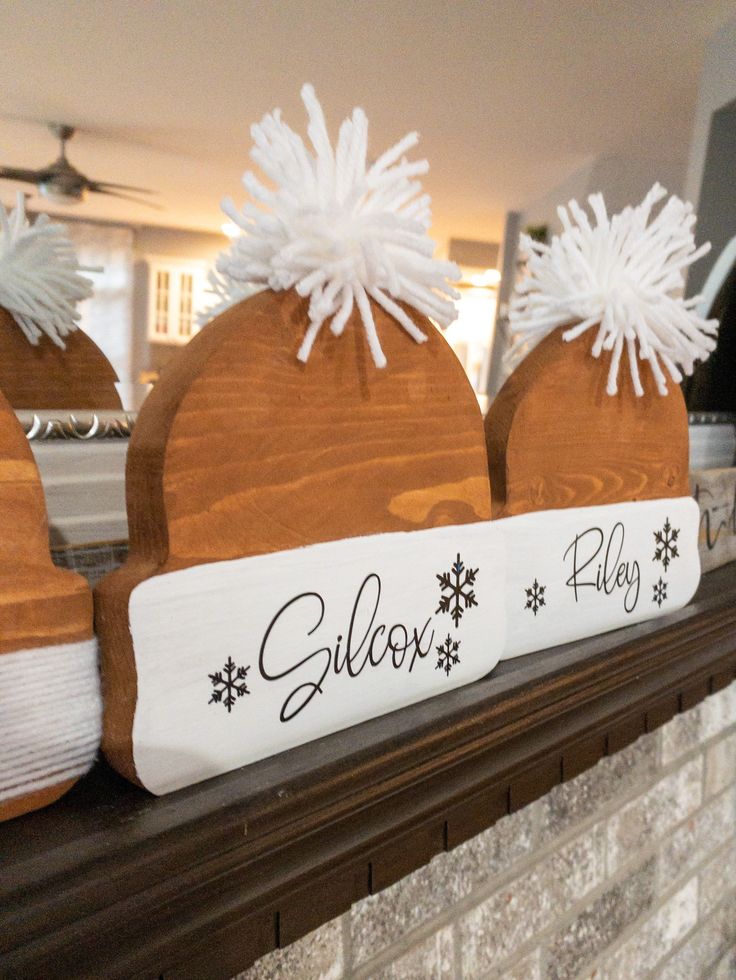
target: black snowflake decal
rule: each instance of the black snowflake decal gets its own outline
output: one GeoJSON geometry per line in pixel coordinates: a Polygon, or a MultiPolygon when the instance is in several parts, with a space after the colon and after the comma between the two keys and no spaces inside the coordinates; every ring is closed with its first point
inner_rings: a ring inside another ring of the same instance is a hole
{"type": "Polygon", "coordinates": [[[222,670],[208,675],[214,689],[211,697],[208,703],[223,704],[230,714],[236,699],[250,693],[244,680],[250,667],[238,667],[229,656],[222,670]]]}
{"type": "Polygon", "coordinates": [[[436,612],[449,612],[456,628],[465,610],[478,604],[472,588],[479,570],[466,568],[458,553],[456,562],[452,566],[450,571],[437,575],[441,593],[448,593],[442,595],[436,612]]]}
{"type": "Polygon", "coordinates": [[[453,641],[449,633],[443,644],[436,647],[438,658],[436,669],[443,669],[448,676],[453,666],[459,662],[459,657],[456,652],[459,649],[460,641],[453,641]]]}
{"type": "Polygon", "coordinates": [[[525,589],[527,599],[525,608],[532,610],[535,617],[539,608],[546,605],[544,594],[547,588],[539,584],[535,577],[533,587],[525,589]]]}
{"type": "Polygon", "coordinates": [[[664,582],[660,576],[658,583],[654,584],[653,589],[653,602],[657,603],[660,608],[662,604],[667,598],[667,582],[664,582]]]}
{"type": "Polygon", "coordinates": [[[679,556],[678,548],[676,543],[679,535],[679,529],[673,529],[670,524],[669,519],[667,517],[662,531],[658,531],[654,532],[655,542],[656,546],[653,561],[661,561],[666,572],[671,561],[675,558],[679,556]]]}

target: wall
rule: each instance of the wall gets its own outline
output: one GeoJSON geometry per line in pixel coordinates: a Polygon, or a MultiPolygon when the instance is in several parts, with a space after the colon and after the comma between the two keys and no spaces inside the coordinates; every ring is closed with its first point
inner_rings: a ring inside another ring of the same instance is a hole
{"type": "Polygon", "coordinates": [[[689,296],[701,295],[700,312],[721,318],[717,348],[707,363],[697,365],[693,376],[683,386],[688,406],[691,410],[732,411],[734,407],[733,372],[736,355],[736,326],[733,309],[729,312],[726,296],[721,290],[733,266],[736,243],[736,19],[734,15],[706,45],[695,118],[686,186],[688,194],[697,204],[696,243],[711,242],[711,251],[688,271],[686,290],[689,296]]]}
{"type": "Polygon", "coordinates": [[[573,780],[385,890],[354,905],[349,912],[288,947],[263,958],[237,980],[309,980],[318,978],[368,980],[503,978],[507,980],[565,980],[576,977],[603,980],[695,980],[698,976],[721,980],[736,976],[736,687],[735,683],[573,780]]]}
{"type": "Polygon", "coordinates": [[[710,240],[712,252],[690,270],[687,285],[687,294],[694,295],[702,290],[708,274],[723,250],[736,234],[736,195],[734,191],[734,174],[736,170],[736,15],[712,39],[706,47],[703,71],[701,78],[685,189],[690,199],[697,203],[698,221],[696,236],[698,244],[710,240]]]}
{"type": "Polygon", "coordinates": [[[132,350],[137,372],[153,370],[157,372],[164,368],[180,347],[175,344],[149,343],[147,330],[148,308],[148,266],[146,259],[154,256],[182,260],[197,260],[211,266],[220,252],[228,247],[229,242],[225,236],[181,229],[150,227],[136,228],[134,243],[135,259],[135,276],[132,350]]]}
{"type": "MultiPolygon", "coordinates": [[[[691,141],[686,160],[670,158],[655,159],[639,158],[629,154],[615,154],[593,158],[561,184],[537,200],[526,202],[524,209],[524,224],[550,224],[553,231],[560,230],[555,208],[573,197],[582,202],[591,192],[603,191],[610,211],[615,211],[640,200],[656,179],[671,192],[681,195],[698,207],[712,117],[713,113],[736,98],[736,16],[732,16],[706,44],[691,141]]],[[[723,180],[732,180],[732,173],[726,173],[723,180]]]]}
{"type": "Polygon", "coordinates": [[[80,305],[81,318],[80,326],[98,345],[116,370],[120,383],[121,396],[125,405],[130,386],[135,379],[131,345],[133,304],[133,231],[130,227],[68,219],[65,223],[76,250],[81,266],[99,267],[101,271],[88,274],[94,285],[94,294],[80,305]]]}
{"type": "MultiPolygon", "coordinates": [[[[524,203],[521,216],[521,229],[529,225],[548,225],[552,234],[561,230],[556,208],[573,198],[582,204],[592,192],[603,192],[609,213],[639,202],[656,180],[670,192],[684,197],[698,207],[713,113],[736,98],[736,16],[733,16],[705,46],[692,138],[686,159],[665,158],[655,159],[639,158],[629,153],[621,153],[591,158],[563,182],[539,198],[524,203]]],[[[699,262],[688,274],[687,293],[691,296],[700,290],[722,247],[736,231],[731,230],[735,197],[732,191],[733,167],[726,164],[736,158],[733,130],[724,132],[722,143],[713,162],[714,178],[711,182],[709,208],[713,218],[697,228],[697,241],[712,240],[715,246],[711,254],[699,262]]],[[[503,349],[494,353],[493,389],[489,394],[494,395],[510,372],[501,365],[508,344],[504,323],[496,324],[496,335],[503,338],[503,349]]]]}
{"type": "MultiPolygon", "coordinates": [[[[736,97],[732,102],[713,113],[699,199],[698,216],[696,235],[697,245],[710,241],[711,251],[702,261],[697,263],[690,269],[688,277],[688,291],[690,295],[700,293],[710,272],[718,258],[736,236],[736,195],[734,188],[736,177],[736,97]]],[[[736,38],[733,57],[736,62],[736,38]]]]}
{"type": "MultiPolygon", "coordinates": [[[[103,350],[118,374],[124,407],[133,410],[139,407],[146,390],[139,382],[140,371],[161,366],[152,355],[147,335],[147,279],[143,259],[148,256],[159,256],[184,260],[196,259],[210,264],[228,244],[226,236],[194,231],[146,226],[130,226],[80,220],[72,216],[63,218],[82,264],[102,267],[102,272],[89,274],[94,282],[95,295],[81,305],[81,326],[103,350]]],[[[175,348],[166,345],[160,360],[166,361],[175,348]]]]}
{"type": "Polygon", "coordinates": [[[697,208],[706,156],[712,113],[736,98],[736,14],[720,29],[706,45],[697,103],[685,184],[685,195],[697,208]]]}
{"type": "Polygon", "coordinates": [[[180,229],[145,226],[135,228],[134,245],[136,258],[149,255],[187,259],[200,259],[212,264],[220,251],[228,247],[228,239],[223,235],[180,229]]]}
{"type": "Polygon", "coordinates": [[[562,229],[557,214],[557,208],[572,199],[584,204],[590,194],[601,192],[604,196],[609,213],[617,212],[630,205],[639,203],[655,182],[659,181],[671,193],[682,194],[685,164],[683,160],[640,158],[619,154],[595,158],[574,173],[563,183],[539,199],[528,203],[524,209],[523,226],[548,224],[552,233],[557,233],[562,229]]]}

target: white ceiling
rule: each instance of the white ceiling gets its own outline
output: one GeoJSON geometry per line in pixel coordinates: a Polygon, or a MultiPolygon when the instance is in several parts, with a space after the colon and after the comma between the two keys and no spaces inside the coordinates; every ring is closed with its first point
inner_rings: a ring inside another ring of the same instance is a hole
{"type": "Polygon", "coordinates": [[[315,0],[311,3],[283,0],[30,0],[0,6],[3,55],[0,61],[0,163],[37,168],[51,161],[57,148],[42,122],[55,119],[81,128],[70,147],[70,160],[92,178],[155,187],[166,210],[160,213],[98,196],[74,209],[73,215],[213,230],[220,227],[219,199],[225,192],[243,200],[238,177],[246,167],[250,124],[278,105],[293,126],[304,132],[304,115],[297,93],[304,80],[314,83],[333,128],[356,103],[366,108],[371,125],[373,155],[416,127],[432,169],[426,183],[434,201],[435,237],[442,242],[451,236],[491,240],[500,237],[504,212],[542,196],[596,157],[627,154],[685,167],[704,41],[736,10],[736,0],[485,0],[315,0]]]}

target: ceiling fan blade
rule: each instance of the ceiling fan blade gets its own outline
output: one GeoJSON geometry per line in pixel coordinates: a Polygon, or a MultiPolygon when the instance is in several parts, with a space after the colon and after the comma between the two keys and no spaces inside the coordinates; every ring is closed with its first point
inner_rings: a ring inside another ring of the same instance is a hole
{"type": "Polygon", "coordinates": [[[131,191],[136,193],[151,194],[158,193],[150,189],[115,183],[89,180],[87,184],[89,190],[96,192],[104,192],[108,190],[131,191]]]}
{"type": "Polygon", "coordinates": [[[137,198],[133,196],[117,192],[112,190],[108,190],[101,188],[96,192],[103,194],[125,200],[161,211],[166,210],[163,206],[148,200],[137,198]]]}
{"type": "Polygon", "coordinates": [[[43,179],[44,171],[33,170],[9,167],[0,167],[0,178],[5,179],[37,184],[43,179]]]}

